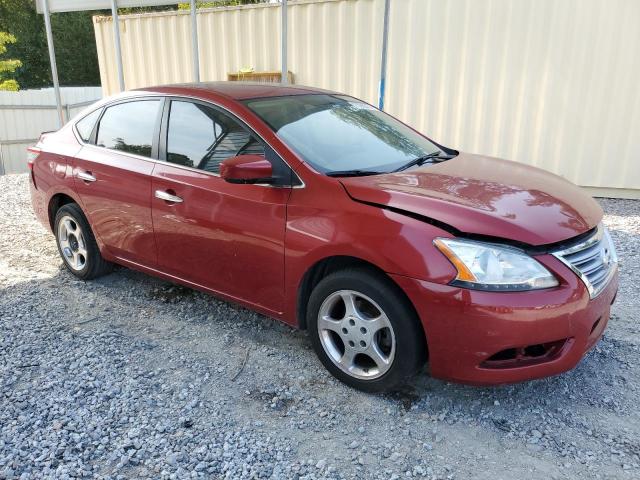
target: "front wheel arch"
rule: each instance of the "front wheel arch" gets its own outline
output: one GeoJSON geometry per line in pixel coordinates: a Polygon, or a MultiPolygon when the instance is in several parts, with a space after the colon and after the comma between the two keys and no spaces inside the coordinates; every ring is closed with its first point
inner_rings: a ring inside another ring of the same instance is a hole
{"type": "Polygon", "coordinates": [[[308,327],[312,345],[321,362],[334,377],[352,387],[368,392],[389,392],[401,388],[419,372],[428,360],[428,350],[423,326],[412,304],[397,284],[378,272],[365,267],[352,267],[331,272],[318,283],[311,294],[307,316],[308,327]],[[335,310],[332,305],[324,306],[334,297],[345,298],[345,294],[353,298],[358,297],[365,302],[365,309],[355,314],[359,307],[352,301],[350,310],[345,301],[342,309],[335,310]],[[391,331],[376,340],[378,330],[387,328],[391,331]],[[377,365],[379,371],[370,371],[371,367],[377,365]],[[376,333],[373,338],[369,332],[376,333]],[[329,330],[332,335],[326,335],[329,330]]]}
{"type": "Polygon", "coordinates": [[[357,257],[340,255],[342,256],[336,256],[326,257],[318,261],[305,272],[298,287],[296,307],[296,314],[299,328],[303,330],[307,328],[306,322],[307,306],[308,300],[311,293],[317,284],[326,276],[336,271],[348,268],[359,267],[368,268],[375,270],[384,274],[384,272],[373,264],[357,257]]]}
{"type": "MultiPolygon", "coordinates": [[[[371,274],[381,276],[395,288],[413,310],[417,318],[420,318],[413,304],[402,288],[390,277],[381,269],[374,264],[358,257],[350,256],[333,256],[326,257],[318,261],[305,272],[298,288],[296,307],[296,314],[299,328],[303,330],[307,330],[307,313],[308,301],[312,291],[321,280],[332,273],[341,270],[353,268],[359,268],[370,271],[371,274]]],[[[425,336],[425,348],[428,359],[427,334],[421,321],[421,327],[425,336]]]]}

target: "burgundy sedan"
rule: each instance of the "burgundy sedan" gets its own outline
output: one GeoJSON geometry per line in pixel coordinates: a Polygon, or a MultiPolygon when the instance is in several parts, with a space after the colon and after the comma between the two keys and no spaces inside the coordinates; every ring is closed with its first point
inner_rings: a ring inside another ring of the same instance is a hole
{"type": "Polygon", "coordinates": [[[618,286],[616,253],[597,203],[578,188],[559,177],[522,164],[459,152],[434,142],[394,118],[351,96],[306,87],[237,83],[210,83],[149,88],[112,97],[93,105],[59,131],[43,135],[36,146],[29,149],[32,202],[38,217],[54,233],[64,265],[77,277],[88,280],[107,273],[115,263],[219,296],[308,331],[316,353],[329,371],[345,383],[366,391],[393,390],[428,364],[432,377],[474,384],[496,384],[544,377],[572,369],[600,338],[606,326],[618,286]]]}

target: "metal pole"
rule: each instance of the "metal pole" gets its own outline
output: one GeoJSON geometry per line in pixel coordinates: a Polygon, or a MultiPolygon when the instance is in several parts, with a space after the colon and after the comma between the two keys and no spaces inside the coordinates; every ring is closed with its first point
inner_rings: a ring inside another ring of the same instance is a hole
{"type": "Polygon", "coordinates": [[[379,87],[379,109],[383,110],[384,106],[387,63],[388,32],[389,26],[390,0],[385,0],[383,30],[382,46],[381,69],[379,87]]]}
{"type": "Polygon", "coordinates": [[[50,61],[51,74],[54,88],[59,124],[60,128],[64,125],[64,121],[61,96],[55,54],[50,17],[48,0],[44,0],[42,2],[48,48],[50,61]]]}
{"type": "Polygon", "coordinates": [[[281,83],[286,84],[288,83],[287,44],[287,33],[288,29],[287,24],[287,0],[282,0],[281,15],[281,83]]]}
{"type": "Polygon", "coordinates": [[[2,143],[0,143],[0,175],[4,175],[5,173],[4,161],[2,149],[2,143]]]}
{"type": "Polygon", "coordinates": [[[112,16],[114,32],[114,38],[116,61],[117,65],[118,77],[120,91],[125,91],[125,86],[123,70],[120,37],[119,20],[118,13],[117,0],[111,0],[112,10],[112,16]]]}
{"type": "Polygon", "coordinates": [[[196,0],[191,0],[191,11],[192,45],[193,69],[193,76],[195,82],[200,82],[199,61],[198,31],[197,26],[197,13],[196,0]]]}

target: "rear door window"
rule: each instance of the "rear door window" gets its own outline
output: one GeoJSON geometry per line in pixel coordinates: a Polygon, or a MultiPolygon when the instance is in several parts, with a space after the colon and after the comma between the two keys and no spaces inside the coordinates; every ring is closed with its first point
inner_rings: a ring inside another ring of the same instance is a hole
{"type": "Polygon", "coordinates": [[[161,100],[141,100],[118,104],[107,108],[99,123],[96,145],[106,148],[139,155],[147,157],[151,157],[153,137],[161,103],[161,100]]]}
{"type": "Polygon", "coordinates": [[[219,167],[221,162],[228,158],[243,154],[265,155],[264,145],[258,139],[231,117],[217,110],[198,103],[173,100],[171,104],[169,115],[167,138],[167,161],[173,163],[199,169],[213,173],[219,173],[219,167]]]}

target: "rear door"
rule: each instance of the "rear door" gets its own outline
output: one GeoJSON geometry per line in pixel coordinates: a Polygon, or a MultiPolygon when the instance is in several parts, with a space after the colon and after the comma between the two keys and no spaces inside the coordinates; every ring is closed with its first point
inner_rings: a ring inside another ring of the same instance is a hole
{"type": "Polygon", "coordinates": [[[227,183],[219,175],[219,164],[227,158],[240,154],[264,155],[275,166],[274,171],[286,166],[269,146],[256,136],[235,117],[208,104],[187,100],[174,99],[166,105],[160,143],[159,161],[154,171],[152,207],[155,236],[158,249],[159,268],[166,272],[229,296],[280,313],[283,308],[284,270],[284,239],[287,201],[291,190],[290,186],[277,188],[261,185],[243,185],[227,183]],[[166,200],[166,194],[177,197],[175,202],[166,200]]]}
{"type": "Polygon", "coordinates": [[[138,98],[110,105],[104,108],[95,126],[82,132],[82,125],[78,123],[78,131],[86,142],[74,161],[74,177],[75,185],[95,234],[99,236],[107,249],[114,256],[146,266],[156,266],[156,255],[151,214],[151,176],[155,163],[153,159],[157,154],[157,133],[161,115],[163,99],[153,98],[138,98]]]}

